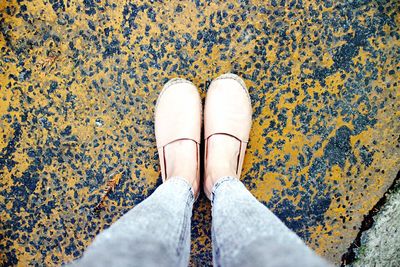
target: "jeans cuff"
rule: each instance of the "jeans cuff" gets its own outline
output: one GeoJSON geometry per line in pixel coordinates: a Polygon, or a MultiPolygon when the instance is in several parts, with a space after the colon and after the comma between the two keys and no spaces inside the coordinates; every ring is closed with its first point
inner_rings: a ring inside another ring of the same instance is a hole
{"type": "Polygon", "coordinates": [[[190,198],[194,203],[195,198],[194,194],[194,190],[193,190],[192,186],[185,178],[177,176],[173,176],[173,177],[167,179],[165,182],[171,181],[172,182],[178,182],[178,183],[182,182],[188,187],[190,194],[190,198]]]}
{"type": "Polygon", "coordinates": [[[219,178],[215,184],[214,185],[211,194],[211,203],[213,204],[214,199],[216,192],[216,191],[220,185],[226,182],[231,181],[236,182],[240,182],[239,179],[236,178],[231,176],[226,176],[219,178]]]}

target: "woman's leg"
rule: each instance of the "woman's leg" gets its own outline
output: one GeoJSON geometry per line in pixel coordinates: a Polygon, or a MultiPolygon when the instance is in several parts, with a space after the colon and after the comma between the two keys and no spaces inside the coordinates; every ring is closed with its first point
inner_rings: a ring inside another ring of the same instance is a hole
{"type": "Polygon", "coordinates": [[[207,93],[204,118],[205,146],[205,170],[204,191],[212,201],[212,212],[213,220],[212,225],[213,255],[215,266],[324,266],[328,264],[315,254],[267,208],[255,199],[239,180],[250,131],[252,119],[252,111],[250,97],[244,81],[235,74],[226,74],[220,76],[211,83],[207,93]]]}
{"type": "Polygon", "coordinates": [[[214,266],[289,266],[329,266],[329,264],[309,249],[297,235],[285,226],[283,222],[253,196],[237,178],[231,177],[220,178],[214,186],[212,192],[212,234],[214,266]]]}
{"type": "Polygon", "coordinates": [[[190,82],[184,79],[176,78],[167,82],[160,93],[155,109],[155,133],[161,168],[161,175],[164,183],[148,198],[126,214],[108,229],[98,235],[94,241],[85,252],[82,259],[76,262],[75,265],[84,266],[188,266],[190,251],[190,223],[194,199],[194,195],[198,196],[200,180],[199,148],[201,128],[201,100],[197,88],[190,82]]]}
{"type": "Polygon", "coordinates": [[[167,266],[188,266],[190,251],[190,224],[194,199],[194,195],[191,186],[186,179],[175,177],[171,177],[158,187],[152,195],[127,213],[117,221],[109,228],[105,230],[96,237],[94,241],[87,249],[81,259],[72,264],[74,266],[167,266]]]}
{"type": "Polygon", "coordinates": [[[79,266],[187,266],[190,253],[190,223],[194,199],[194,195],[199,193],[199,147],[201,127],[201,100],[197,89],[191,82],[181,79],[172,79],[164,86],[159,96],[155,109],[155,133],[161,168],[161,175],[164,183],[148,198],[130,211],[108,229],[99,234],[84,254],[82,259],[74,263],[79,266]]]}

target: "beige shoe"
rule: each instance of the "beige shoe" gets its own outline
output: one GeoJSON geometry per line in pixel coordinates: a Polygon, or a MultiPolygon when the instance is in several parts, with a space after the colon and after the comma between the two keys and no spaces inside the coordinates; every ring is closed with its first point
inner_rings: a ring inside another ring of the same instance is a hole
{"type": "MultiPolygon", "coordinates": [[[[234,74],[229,73],[220,76],[212,81],[209,87],[207,94],[204,113],[205,158],[204,166],[207,173],[208,158],[213,152],[209,147],[209,140],[214,136],[223,135],[232,137],[238,141],[237,152],[236,173],[236,177],[239,178],[241,173],[252,122],[252,110],[250,97],[244,81],[238,76],[234,74]]],[[[208,181],[205,177],[204,186],[204,190],[209,199],[214,183],[213,181],[208,181]]]]}
{"type": "Polygon", "coordinates": [[[200,180],[200,150],[201,120],[202,112],[201,99],[197,89],[193,83],[183,79],[175,78],[166,83],[158,98],[155,110],[155,133],[161,168],[161,174],[163,182],[169,178],[167,174],[168,162],[165,151],[167,146],[179,141],[186,140],[186,142],[194,142],[196,147],[196,153],[195,157],[197,161],[196,177],[194,181],[190,181],[194,190],[197,197],[200,180]]]}

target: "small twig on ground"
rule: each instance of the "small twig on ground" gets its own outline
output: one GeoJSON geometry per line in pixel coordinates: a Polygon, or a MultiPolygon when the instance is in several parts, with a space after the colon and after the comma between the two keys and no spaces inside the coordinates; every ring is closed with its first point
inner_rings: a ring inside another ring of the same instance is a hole
{"type": "Polygon", "coordinates": [[[119,182],[122,176],[123,172],[120,172],[118,171],[120,166],[119,165],[116,169],[116,171],[114,171],[109,175],[110,179],[107,181],[105,190],[101,196],[99,203],[94,207],[94,211],[98,212],[102,207],[103,209],[104,205],[105,200],[109,194],[110,192],[114,191],[114,190],[116,186],[119,182]]]}

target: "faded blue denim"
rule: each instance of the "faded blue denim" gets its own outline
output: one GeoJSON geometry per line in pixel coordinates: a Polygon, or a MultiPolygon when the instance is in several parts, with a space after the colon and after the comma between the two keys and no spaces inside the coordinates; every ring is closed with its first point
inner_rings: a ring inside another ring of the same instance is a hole
{"type": "MultiPolygon", "coordinates": [[[[188,266],[190,251],[190,233],[191,219],[194,196],[192,188],[183,178],[173,177],[158,187],[153,194],[122,217],[109,228],[98,235],[85,252],[82,258],[71,265],[75,266],[188,266]]],[[[297,235],[286,227],[269,209],[255,199],[240,181],[232,177],[223,177],[215,185],[212,191],[212,234],[214,266],[318,266],[329,266],[329,264],[309,249],[297,235]]]]}

